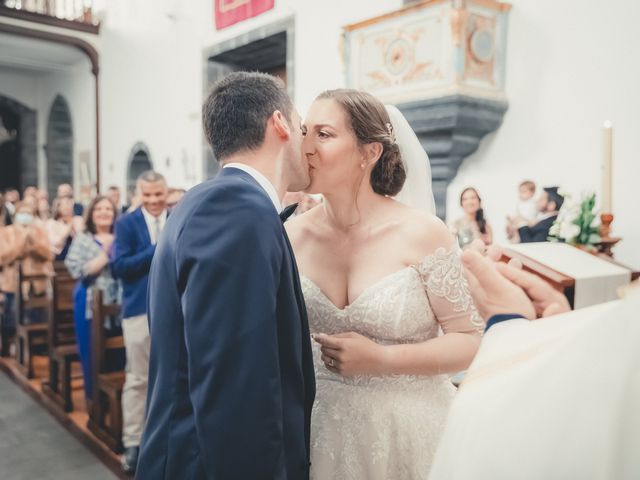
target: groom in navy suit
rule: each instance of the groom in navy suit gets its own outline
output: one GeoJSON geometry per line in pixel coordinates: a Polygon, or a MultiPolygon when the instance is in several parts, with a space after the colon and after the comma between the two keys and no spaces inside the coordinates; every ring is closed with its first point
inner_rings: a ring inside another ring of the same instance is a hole
{"type": "Polygon", "coordinates": [[[138,466],[138,479],[307,479],[309,474],[309,427],[315,388],[309,329],[294,257],[282,223],[289,209],[279,216],[280,200],[286,191],[303,190],[309,183],[308,165],[301,153],[301,121],[281,82],[266,74],[235,72],[215,85],[203,108],[204,131],[222,168],[218,176],[191,189],[169,217],[153,259],[149,283],[149,306],[151,353],[147,417],[138,466]]]}

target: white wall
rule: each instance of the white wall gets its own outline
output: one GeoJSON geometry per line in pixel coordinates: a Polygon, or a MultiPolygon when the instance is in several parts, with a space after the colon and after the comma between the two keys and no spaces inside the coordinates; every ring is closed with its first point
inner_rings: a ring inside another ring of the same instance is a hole
{"type": "Polygon", "coordinates": [[[173,9],[171,2],[114,0],[110,3],[105,22],[101,29],[101,140],[102,188],[115,183],[124,189],[128,162],[132,149],[136,143],[143,142],[149,149],[154,168],[167,176],[170,186],[190,187],[201,179],[192,175],[201,173],[201,128],[200,123],[201,91],[201,51],[197,30],[199,2],[183,2],[179,9],[173,9]]]}
{"type": "Polygon", "coordinates": [[[602,155],[601,126],[606,118],[614,123],[614,235],[623,237],[624,241],[615,249],[616,259],[640,269],[640,218],[633,200],[640,181],[640,137],[637,132],[639,106],[640,65],[633,53],[640,43],[640,30],[636,27],[640,14],[640,3],[617,0],[605,2],[585,2],[581,0],[512,0],[513,8],[510,14],[506,82],[509,109],[499,130],[484,139],[478,151],[466,159],[448,192],[448,217],[460,215],[458,203],[459,193],[467,185],[477,186],[481,193],[485,209],[498,240],[504,240],[505,216],[513,209],[519,181],[528,178],[535,180],[539,186],[558,184],[578,197],[585,190],[590,189],[600,193],[600,168],[602,155]]]}
{"type": "Polygon", "coordinates": [[[30,73],[14,71],[10,71],[3,68],[0,71],[0,95],[4,95],[13,99],[32,109],[37,109],[37,98],[38,76],[30,73]]]}

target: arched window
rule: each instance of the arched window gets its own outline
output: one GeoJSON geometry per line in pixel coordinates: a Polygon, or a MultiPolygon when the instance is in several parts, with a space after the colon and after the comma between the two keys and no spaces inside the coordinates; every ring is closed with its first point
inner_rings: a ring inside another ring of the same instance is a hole
{"type": "Polygon", "coordinates": [[[73,130],[70,112],[67,101],[60,95],[57,95],[50,109],[47,127],[47,141],[45,149],[47,157],[47,186],[50,198],[55,198],[58,184],[67,183],[73,185],[73,173],[74,169],[73,158],[73,130]]]}
{"type": "Polygon", "coordinates": [[[150,154],[148,149],[144,143],[139,142],[132,148],[128,163],[127,178],[127,194],[132,195],[135,190],[137,177],[145,171],[154,169],[153,167],[150,154]]]}

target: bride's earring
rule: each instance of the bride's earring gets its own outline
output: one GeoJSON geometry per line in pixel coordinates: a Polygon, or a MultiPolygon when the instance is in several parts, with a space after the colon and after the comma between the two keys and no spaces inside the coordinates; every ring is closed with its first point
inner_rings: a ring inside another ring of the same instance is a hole
{"type": "Polygon", "coordinates": [[[362,170],[363,169],[365,168],[365,163],[361,163],[360,165],[362,170]]]}

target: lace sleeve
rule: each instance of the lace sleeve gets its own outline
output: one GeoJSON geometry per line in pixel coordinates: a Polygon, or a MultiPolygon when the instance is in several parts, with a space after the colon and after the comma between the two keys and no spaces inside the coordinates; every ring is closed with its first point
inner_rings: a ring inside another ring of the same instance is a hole
{"type": "Polygon", "coordinates": [[[455,332],[481,335],[484,329],[484,323],[477,311],[472,299],[459,255],[460,251],[457,246],[453,246],[448,250],[442,247],[438,248],[434,253],[428,256],[417,266],[433,312],[444,333],[450,333],[455,332]]]}

